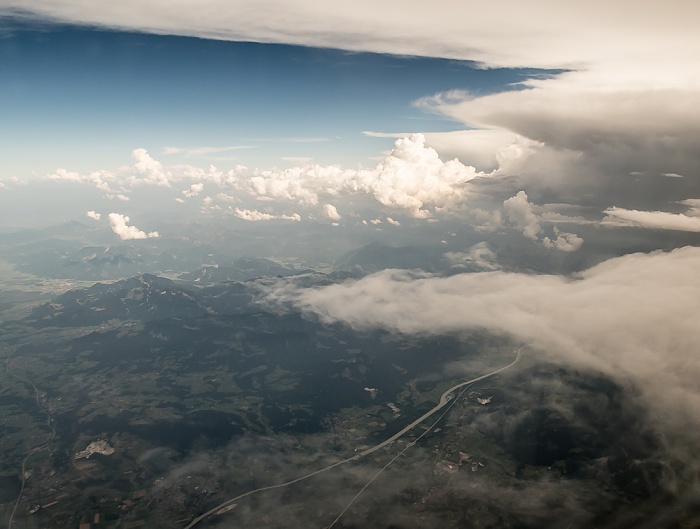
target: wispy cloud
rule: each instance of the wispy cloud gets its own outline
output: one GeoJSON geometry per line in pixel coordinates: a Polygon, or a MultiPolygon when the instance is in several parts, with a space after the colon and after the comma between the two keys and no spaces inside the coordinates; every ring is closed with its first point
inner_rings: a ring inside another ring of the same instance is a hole
{"type": "Polygon", "coordinates": [[[235,216],[243,220],[256,222],[257,221],[280,220],[294,221],[298,222],[301,221],[301,216],[295,213],[290,215],[286,215],[284,214],[278,215],[261,212],[257,210],[241,209],[237,208],[233,211],[235,216]]]}
{"type": "Polygon", "coordinates": [[[278,142],[301,143],[315,143],[331,141],[333,138],[325,137],[273,137],[271,138],[254,138],[253,141],[278,142]]]}
{"type": "Polygon", "coordinates": [[[632,210],[616,207],[612,207],[605,210],[606,217],[602,224],[618,226],[632,226],[653,229],[661,229],[691,232],[700,232],[700,208],[691,208],[688,214],[681,213],[677,214],[660,211],[648,211],[632,210]]]}
{"type": "Polygon", "coordinates": [[[183,154],[190,157],[204,156],[240,150],[253,149],[257,147],[253,145],[235,145],[233,146],[227,146],[217,147],[211,146],[189,147],[167,147],[162,151],[162,155],[183,154]]]}

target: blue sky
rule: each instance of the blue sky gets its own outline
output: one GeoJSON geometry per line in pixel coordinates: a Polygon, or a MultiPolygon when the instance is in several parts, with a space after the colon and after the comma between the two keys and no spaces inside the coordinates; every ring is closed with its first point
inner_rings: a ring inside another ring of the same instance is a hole
{"type": "Polygon", "coordinates": [[[438,92],[459,89],[481,94],[510,89],[534,71],[521,69],[479,69],[467,61],[374,54],[276,44],[244,43],[45,25],[35,28],[18,25],[0,39],[0,57],[3,73],[0,89],[4,120],[0,140],[4,150],[0,169],[5,177],[45,173],[60,167],[83,171],[124,164],[133,148],[141,147],[158,156],[168,147],[191,148],[212,147],[232,149],[198,154],[223,167],[237,163],[265,167],[289,165],[285,157],[309,157],[322,164],[340,163],[351,166],[375,164],[372,159],[391,147],[392,141],[364,136],[363,131],[393,132],[446,131],[464,128],[462,124],[412,106],[415,100],[438,92]]]}

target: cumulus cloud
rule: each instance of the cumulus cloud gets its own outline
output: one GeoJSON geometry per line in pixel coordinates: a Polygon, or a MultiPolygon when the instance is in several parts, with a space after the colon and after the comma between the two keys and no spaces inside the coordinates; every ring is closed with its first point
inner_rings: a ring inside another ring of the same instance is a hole
{"type": "Polygon", "coordinates": [[[111,228],[115,234],[119,236],[123,240],[131,240],[138,239],[155,238],[159,237],[159,233],[156,231],[146,233],[132,225],[131,227],[127,224],[130,220],[128,216],[115,213],[110,213],[108,217],[111,228]]]}
{"type": "Polygon", "coordinates": [[[553,241],[549,237],[545,237],[542,242],[545,247],[567,252],[572,252],[578,250],[583,244],[583,239],[575,234],[562,232],[556,227],[553,227],[556,237],[553,241]]]}
{"type": "Polygon", "coordinates": [[[386,219],[387,223],[388,223],[394,226],[399,226],[402,224],[398,221],[397,221],[390,217],[387,217],[386,219]]]}
{"type": "Polygon", "coordinates": [[[338,213],[337,209],[334,205],[330,204],[325,204],[323,210],[323,214],[329,219],[334,221],[338,221],[343,217],[338,213]]]}
{"type": "Polygon", "coordinates": [[[481,232],[490,232],[499,230],[504,227],[503,218],[500,210],[495,210],[491,211],[478,208],[472,210],[472,213],[479,223],[479,224],[475,226],[475,230],[481,232]]]}
{"type": "Polygon", "coordinates": [[[115,182],[115,176],[108,171],[97,171],[90,173],[84,174],[60,168],[52,173],[46,175],[45,178],[49,180],[60,181],[64,181],[91,185],[104,192],[111,193],[115,193],[110,184],[115,182]]]}
{"type": "MultiPolygon", "coordinates": [[[[417,134],[396,141],[392,152],[373,169],[351,170],[335,166],[312,165],[281,170],[256,170],[248,172],[243,168],[219,181],[220,185],[230,185],[261,201],[282,201],[293,202],[305,207],[317,205],[322,197],[334,198],[344,195],[363,193],[373,197],[384,206],[403,211],[417,218],[426,218],[432,216],[436,210],[461,203],[467,196],[467,182],[478,176],[485,176],[470,166],[466,166],[457,160],[442,161],[435,150],[426,146],[424,135],[417,134]]],[[[188,175],[204,179],[204,175],[190,171],[188,175]]]]}
{"type": "Polygon", "coordinates": [[[603,222],[605,224],[619,226],[633,226],[654,229],[661,229],[691,232],[700,232],[700,209],[696,204],[695,200],[684,201],[685,204],[693,206],[687,214],[676,214],[659,211],[648,211],[630,210],[616,207],[612,207],[605,210],[606,217],[603,222]]]}
{"type": "Polygon", "coordinates": [[[537,240],[541,228],[538,217],[534,212],[531,204],[526,193],[521,190],[514,196],[504,201],[503,205],[510,221],[514,223],[522,231],[524,236],[530,239],[537,240]]]}
{"type": "Polygon", "coordinates": [[[483,271],[485,270],[492,271],[500,268],[496,260],[496,254],[486,242],[482,242],[473,246],[466,252],[446,252],[443,256],[448,265],[455,270],[474,269],[483,271]]]}
{"type": "MultiPolygon", "coordinates": [[[[444,132],[424,132],[425,146],[434,149],[444,157],[452,157],[467,161],[472,165],[482,171],[493,171],[498,169],[502,172],[507,172],[512,164],[511,160],[523,158],[529,156],[534,143],[519,135],[502,129],[472,129],[444,132]]],[[[400,139],[412,135],[409,133],[384,133],[364,130],[363,134],[368,136],[400,139]]]]}
{"type": "Polygon", "coordinates": [[[542,350],[573,364],[601,370],[623,381],[629,377],[638,382],[661,421],[673,421],[690,435],[697,436],[700,431],[697,411],[700,407],[700,391],[696,382],[700,376],[700,356],[692,354],[700,338],[700,329],[694,316],[700,311],[700,248],[685,247],[668,253],[632,254],[604,262],[573,277],[542,276],[495,271],[442,277],[393,270],[383,271],[360,280],[314,289],[291,289],[288,285],[272,293],[273,298],[291,300],[306,312],[315,314],[325,322],[342,322],[360,329],[382,327],[406,334],[435,334],[480,328],[499,333],[507,333],[524,342],[542,350]]]}
{"type": "Polygon", "coordinates": [[[98,221],[101,219],[101,214],[96,212],[93,210],[86,212],[86,216],[91,219],[98,221]]]}
{"type": "Polygon", "coordinates": [[[261,200],[282,200],[295,202],[306,206],[319,204],[319,194],[336,195],[344,186],[346,180],[352,176],[353,171],[345,171],[337,166],[327,166],[314,165],[306,167],[296,167],[284,170],[259,170],[247,179],[242,179],[241,185],[252,195],[261,200]]]}
{"type": "MultiPolygon", "coordinates": [[[[541,217],[535,213],[533,205],[529,201],[528,196],[525,192],[521,190],[514,196],[504,201],[503,205],[509,220],[521,230],[524,236],[535,241],[539,241],[539,235],[542,231],[540,222],[541,217]]],[[[553,241],[548,235],[544,237],[541,241],[544,247],[558,250],[566,252],[572,252],[578,250],[584,242],[582,238],[575,234],[571,233],[562,232],[555,226],[553,229],[555,237],[553,241]]]]}
{"type": "Polygon", "coordinates": [[[133,164],[131,168],[134,173],[129,180],[131,185],[142,185],[142,184],[166,187],[171,187],[170,178],[171,180],[171,173],[165,169],[163,165],[158,161],[152,158],[144,148],[137,148],[132,151],[133,164]]]}
{"type": "Polygon", "coordinates": [[[403,209],[412,216],[418,218],[426,218],[432,215],[430,209],[448,206],[463,200],[467,193],[466,183],[478,176],[485,176],[473,167],[464,165],[457,158],[443,163],[434,149],[425,146],[425,137],[421,134],[415,134],[409,137],[397,140],[390,155],[372,171],[359,171],[354,186],[358,189],[371,192],[378,201],[386,206],[403,209]]]}
{"type": "Polygon", "coordinates": [[[200,182],[191,185],[187,190],[182,191],[183,195],[188,198],[192,198],[198,196],[203,190],[204,184],[200,182]]]}
{"type": "Polygon", "coordinates": [[[242,220],[251,221],[280,220],[301,221],[301,216],[295,213],[291,215],[275,215],[261,212],[257,210],[242,209],[236,208],[234,211],[234,215],[242,220]]]}

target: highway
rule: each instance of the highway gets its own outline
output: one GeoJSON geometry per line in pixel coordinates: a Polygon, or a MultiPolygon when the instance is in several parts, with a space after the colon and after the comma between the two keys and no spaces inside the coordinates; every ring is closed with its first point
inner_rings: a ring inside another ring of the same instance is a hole
{"type": "Polygon", "coordinates": [[[438,404],[419,418],[386,440],[381,443],[358,454],[354,459],[368,455],[390,444],[418,425],[444,407],[450,402],[452,393],[460,388],[480,381],[495,375],[510,368],[520,360],[522,354],[522,350],[528,346],[522,346],[516,353],[516,357],[513,362],[492,372],[458,384],[450,388],[443,393],[438,404]]]}
{"type": "MultiPolygon", "coordinates": [[[[446,406],[452,399],[453,392],[465,386],[487,379],[512,367],[520,361],[523,349],[529,346],[525,345],[517,350],[515,359],[509,364],[496,370],[453,386],[443,393],[438,404],[433,408],[401,430],[384,441],[353,456],[297,478],[293,480],[278,484],[259,488],[247,492],[225,501],[192,520],[184,529],[190,529],[204,519],[231,505],[242,498],[261,492],[285,487],[294,484],[352,461],[360,459],[389,445],[446,406]]],[[[410,443],[404,450],[415,443],[410,443]]],[[[396,459],[395,457],[389,464],[396,459]]]]}

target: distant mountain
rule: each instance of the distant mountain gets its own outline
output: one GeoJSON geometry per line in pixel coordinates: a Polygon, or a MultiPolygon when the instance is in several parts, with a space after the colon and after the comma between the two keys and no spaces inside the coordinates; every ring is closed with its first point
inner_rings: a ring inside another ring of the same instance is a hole
{"type": "Polygon", "coordinates": [[[133,278],[108,284],[98,283],[86,289],[73,290],[59,296],[52,301],[33,310],[29,318],[37,326],[88,326],[97,325],[112,320],[131,320],[146,321],[177,317],[195,317],[210,314],[214,311],[199,299],[196,292],[178,285],[170,280],[148,274],[144,274],[133,278]]]}
{"type": "Polygon", "coordinates": [[[39,229],[24,229],[0,234],[0,245],[10,244],[11,245],[23,244],[50,239],[63,239],[61,240],[76,239],[95,238],[100,236],[102,232],[99,228],[86,225],[77,221],[71,221],[61,224],[39,229]]]}
{"type": "Polygon", "coordinates": [[[224,282],[216,285],[203,288],[198,294],[201,300],[214,312],[224,315],[238,315],[253,312],[257,312],[259,308],[256,302],[260,295],[260,291],[256,284],[237,282],[224,282]]]}
{"type": "Polygon", "coordinates": [[[274,277],[279,276],[286,277],[309,272],[309,270],[301,270],[291,269],[278,264],[268,259],[248,257],[243,257],[234,261],[231,266],[223,266],[215,265],[205,266],[196,271],[180,274],[179,279],[204,284],[213,284],[231,281],[236,281],[240,282],[263,277],[274,277]]]}
{"type": "Polygon", "coordinates": [[[414,246],[392,247],[375,242],[341,256],[336,262],[336,269],[350,272],[368,274],[389,268],[408,269],[419,269],[429,272],[438,272],[444,270],[446,265],[442,255],[444,250],[433,246],[414,246]]]}
{"type": "Polygon", "coordinates": [[[18,270],[45,277],[78,279],[79,280],[105,280],[129,277],[154,269],[153,261],[148,248],[138,248],[132,245],[123,244],[115,245],[83,245],[77,241],[65,240],[56,238],[27,243],[8,250],[7,259],[14,263],[18,270]]]}

